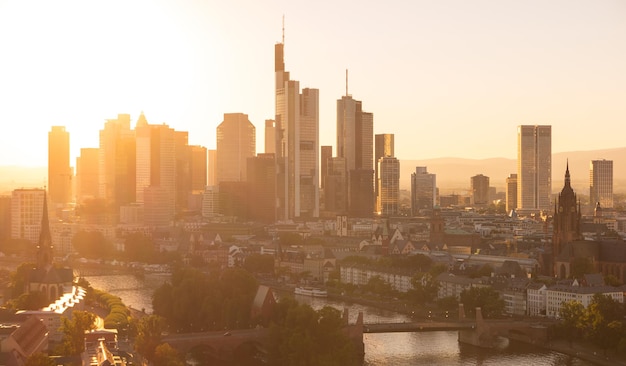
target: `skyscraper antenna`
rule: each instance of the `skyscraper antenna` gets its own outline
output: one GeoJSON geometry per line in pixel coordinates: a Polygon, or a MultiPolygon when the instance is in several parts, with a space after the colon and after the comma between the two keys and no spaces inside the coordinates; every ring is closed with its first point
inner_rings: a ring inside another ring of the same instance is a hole
{"type": "Polygon", "coordinates": [[[282,43],[284,46],[285,40],[285,17],[283,13],[282,22],[282,43]]]}
{"type": "Polygon", "coordinates": [[[349,96],[348,91],[348,69],[346,69],[346,96],[349,96]]]}

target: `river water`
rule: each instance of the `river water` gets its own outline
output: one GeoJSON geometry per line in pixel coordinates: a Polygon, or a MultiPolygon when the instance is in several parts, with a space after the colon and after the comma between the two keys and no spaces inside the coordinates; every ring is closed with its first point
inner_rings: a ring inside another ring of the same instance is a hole
{"type": "MultiPolygon", "coordinates": [[[[442,365],[521,365],[544,366],[591,366],[591,363],[563,354],[524,344],[503,340],[501,346],[495,349],[484,349],[468,345],[460,344],[457,340],[457,332],[432,332],[428,333],[402,333],[364,334],[365,354],[365,366],[442,365]]],[[[146,275],[144,279],[129,275],[108,275],[106,276],[90,276],[86,277],[93,287],[119,296],[125,304],[139,310],[144,309],[148,313],[152,312],[151,299],[153,291],[163,283],[169,280],[169,276],[161,275],[146,275]]],[[[310,305],[315,309],[319,309],[326,305],[342,310],[348,308],[351,322],[355,322],[358,312],[363,312],[365,323],[384,322],[396,322],[411,321],[406,315],[357,304],[334,301],[330,299],[315,298],[297,295],[296,300],[310,305]]]]}

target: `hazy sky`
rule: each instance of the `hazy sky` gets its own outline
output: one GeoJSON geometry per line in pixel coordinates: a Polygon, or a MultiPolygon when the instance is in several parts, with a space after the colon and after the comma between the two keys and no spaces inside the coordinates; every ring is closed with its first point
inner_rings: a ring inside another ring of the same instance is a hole
{"type": "Polygon", "coordinates": [[[150,123],[166,123],[177,130],[189,131],[189,143],[215,148],[215,129],[226,113],[245,112],[257,128],[257,149],[263,152],[263,121],[274,116],[273,45],[281,40],[281,18],[285,14],[285,67],[302,87],[320,88],[320,144],[336,145],[336,100],[345,93],[345,69],[349,69],[349,91],[374,117],[374,133],[395,133],[396,156],[402,159],[422,159],[438,157],[516,157],[516,126],[520,124],[551,124],[553,128],[553,152],[626,146],[626,1],[504,1],[398,1],[295,1],[291,0],[205,1],[48,1],[0,0],[0,165],[47,165],[47,135],[52,125],[65,125],[70,133],[72,164],[81,147],[98,147],[98,133],[106,119],[128,112],[134,122],[142,110],[150,123]]]}

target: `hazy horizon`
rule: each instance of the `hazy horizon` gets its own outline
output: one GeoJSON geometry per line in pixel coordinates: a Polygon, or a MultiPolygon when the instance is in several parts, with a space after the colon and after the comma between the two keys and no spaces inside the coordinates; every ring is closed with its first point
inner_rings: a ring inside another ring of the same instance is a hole
{"type": "Polygon", "coordinates": [[[274,117],[273,45],[282,40],[282,15],[285,19],[285,67],[302,86],[320,89],[320,145],[336,145],[336,100],[346,93],[345,69],[349,69],[348,92],[363,103],[363,110],[374,113],[374,133],[395,133],[396,157],[406,161],[458,155],[478,159],[494,156],[516,158],[516,125],[552,124],[552,151],[557,152],[622,147],[626,128],[626,21],[626,3],[619,1],[591,2],[581,1],[485,1],[405,2],[367,3],[352,1],[308,3],[288,0],[215,2],[121,1],[90,3],[73,0],[61,2],[0,1],[0,43],[4,56],[0,68],[0,118],[12,131],[0,134],[0,165],[46,165],[47,133],[53,125],[65,126],[70,135],[72,166],[81,147],[98,147],[98,133],[105,121],[122,113],[130,114],[134,123],[142,110],[151,124],[167,123],[176,130],[189,131],[189,143],[215,149],[215,128],[223,119],[223,113],[244,112],[257,129],[257,152],[264,151],[263,121],[274,117]]]}

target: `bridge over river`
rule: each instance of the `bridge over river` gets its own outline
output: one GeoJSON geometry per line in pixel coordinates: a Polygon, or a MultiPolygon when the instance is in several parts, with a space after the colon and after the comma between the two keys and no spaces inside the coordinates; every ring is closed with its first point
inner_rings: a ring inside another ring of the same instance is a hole
{"type": "Polygon", "coordinates": [[[421,332],[444,331],[451,331],[470,330],[476,328],[476,323],[469,321],[451,321],[449,322],[414,322],[392,323],[367,323],[363,324],[363,333],[382,333],[405,332],[421,332]]]}

